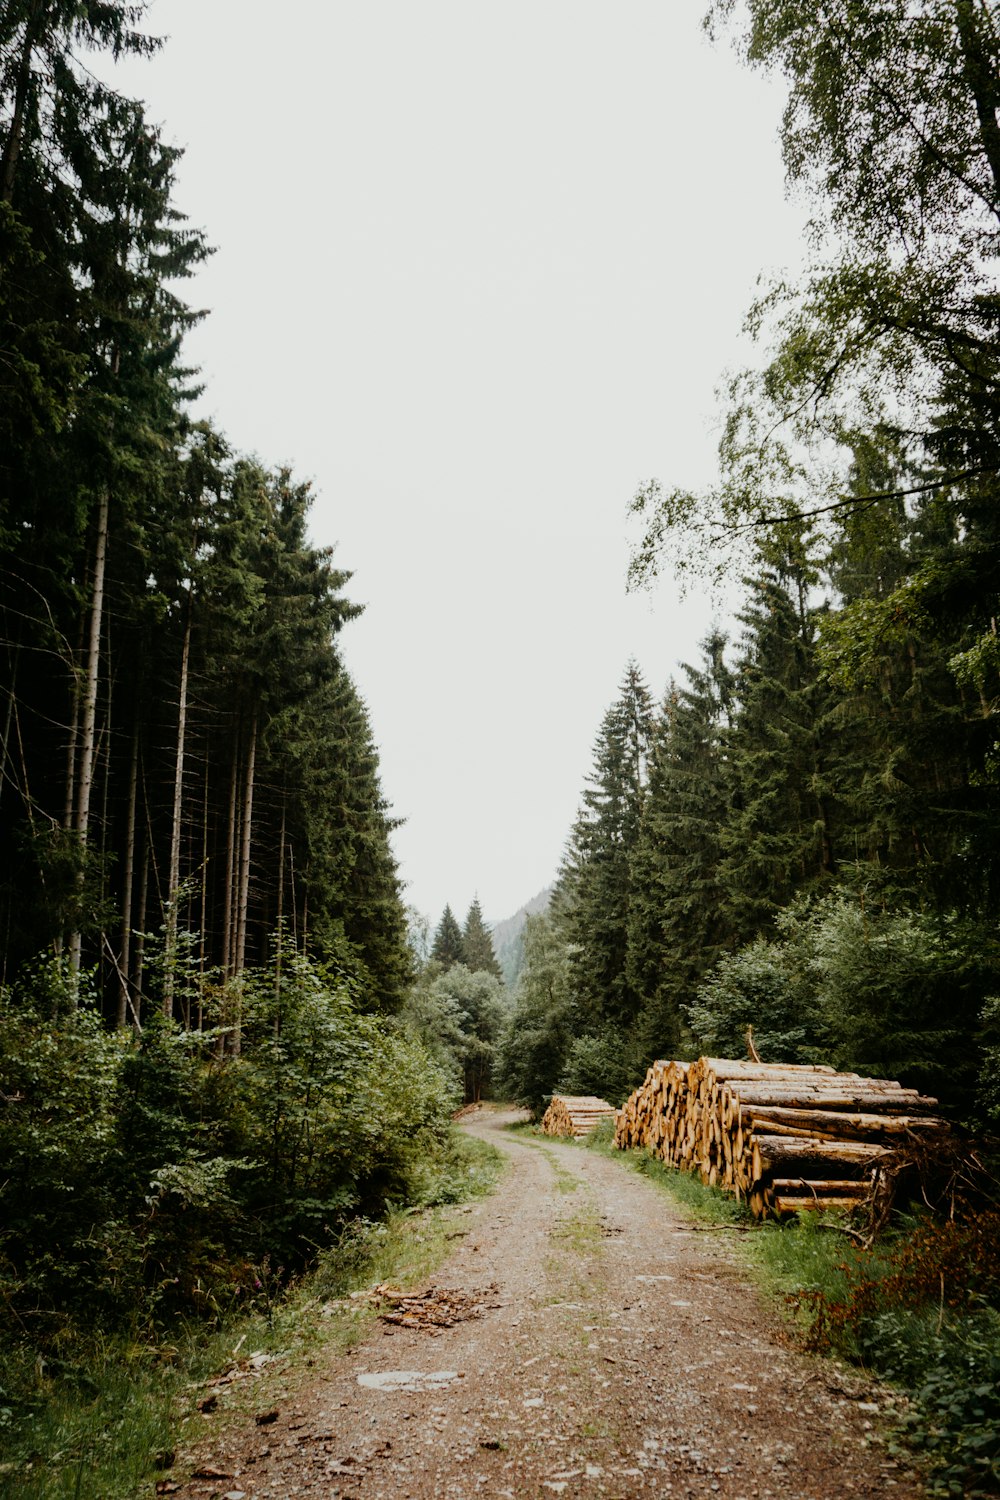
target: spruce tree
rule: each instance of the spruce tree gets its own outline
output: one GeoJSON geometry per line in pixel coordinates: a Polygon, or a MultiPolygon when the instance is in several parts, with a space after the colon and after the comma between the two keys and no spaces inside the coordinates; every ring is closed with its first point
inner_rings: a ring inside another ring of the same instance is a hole
{"type": "Polygon", "coordinates": [[[745,580],[749,600],[738,617],[745,627],[735,671],[736,719],[725,741],[730,806],[721,828],[721,859],[719,873],[730,934],[737,943],[747,942],[767,929],[772,919],[800,891],[812,891],[831,879],[834,870],[833,789],[830,767],[830,692],[820,678],[815,647],[815,620],[808,598],[818,576],[807,555],[807,542],[790,528],[758,547],[758,570],[745,580]]]}
{"type": "Polygon", "coordinates": [[[464,960],[466,967],[473,972],[486,972],[501,980],[502,972],[496,957],[490,932],[483,919],[479,900],[477,895],[470,906],[462,933],[464,960]]]}
{"type": "Polygon", "coordinates": [[[632,895],[632,862],[641,826],[652,726],[650,696],[636,664],[629,662],[617,701],[605,714],[594,749],[594,768],[583,794],[583,804],[573,828],[560,877],[555,906],[571,948],[572,979],[593,1020],[628,1025],[635,1017],[641,999],[627,973],[627,941],[632,895]]]}
{"type": "Polygon", "coordinates": [[[465,954],[462,931],[449,905],[446,905],[434,937],[430,958],[446,969],[457,963],[465,963],[465,954]]]}
{"type": "Polygon", "coordinates": [[[691,999],[695,986],[731,937],[723,913],[719,870],[722,854],[722,830],[729,810],[724,742],[732,712],[733,676],[725,661],[726,637],[716,630],[705,640],[701,666],[683,668],[688,684],[670,687],[656,728],[649,781],[641,828],[632,862],[632,888],[628,932],[628,980],[641,1001],[640,1036],[646,1056],[671,1054],[681,1046],[684,1005],[691,999]]]}

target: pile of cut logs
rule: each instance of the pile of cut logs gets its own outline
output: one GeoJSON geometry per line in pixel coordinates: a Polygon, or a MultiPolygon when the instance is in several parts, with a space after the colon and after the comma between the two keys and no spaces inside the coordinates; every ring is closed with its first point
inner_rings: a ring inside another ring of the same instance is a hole
{"type": "Polygon", "coordinates": [[[616,1145],[622,1149],[644,1145],[669,1165],[697,1173],[705,1183],[730,1191],[759,1217],[815,1208],[842,1209],[855,1207],[868,1197],[881,1158],[903,1146],[946,1134],[948,1123],[933,1114],[937,1101],[890,1081],[839,1072],[828,1066],[770,1064],[703,1057],[692,1063],[657,1061],[649,1069],[645,1080],[616,1115],[616,1145]]]}
{"type": "Polygon", "coordinates": [[[554,1136],[569,1136],[578,1138],[588,1134],[602,1118],[615,1118],[616,1111],[607,1101],[591,1096],[573,1096],[553,1095],[552,1100],[542,1119],[541,1126],[543,1133],[554,1136]]]}

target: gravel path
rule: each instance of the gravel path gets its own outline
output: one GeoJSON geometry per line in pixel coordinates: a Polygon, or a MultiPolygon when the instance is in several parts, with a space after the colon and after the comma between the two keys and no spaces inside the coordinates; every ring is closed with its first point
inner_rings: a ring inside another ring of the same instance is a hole
{"type": "Polygon", "coordinates": [[[483,1113],[464,1127],[496,1143],[514,1162],[495,1197],[455,1216],[468,1232],[434,1279],[437,1285],[477,1296],[483,1315],[437,1332],[384,1325],[347,1356],[331,1357],[268,1427],[231,1428],[201,1452],[218,1477],[190,1481],[177,1494],[261,1500],[312,1494],[328,1500],[459,1500],[542,1497],[720,1496],[725,1500],[837,1500],[841,1497],[916,1497],[924,1493],[915,1476],[891,1462],[878,1438],[878,1398],[851,1375],[785,1347],[780,1328],[744,1275],[730,1233],[699,1230],[653,1186],[615,1161],[555,1142],[513,1137],[500,1128],[514,1116],[483,1113]]]}

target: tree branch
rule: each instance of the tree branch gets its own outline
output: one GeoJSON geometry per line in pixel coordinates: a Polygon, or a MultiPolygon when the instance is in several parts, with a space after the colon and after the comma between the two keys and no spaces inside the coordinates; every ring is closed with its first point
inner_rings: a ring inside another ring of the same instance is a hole
{"type": "Polygon", "coordinates": [[[994,466],[982,465],[956,472],[945,478],[906,488],[898,488],[861,496],[843,496],[827,505],[810,508],[781,515],[761,516],[736,526],[723,528],[735,535],[760,527],[805,520],[833,512],[862,510],[886,500],[900,499],[915,495],[929,493],[946,488],[965,479],[981,474],[998,472],[994,466]]]}

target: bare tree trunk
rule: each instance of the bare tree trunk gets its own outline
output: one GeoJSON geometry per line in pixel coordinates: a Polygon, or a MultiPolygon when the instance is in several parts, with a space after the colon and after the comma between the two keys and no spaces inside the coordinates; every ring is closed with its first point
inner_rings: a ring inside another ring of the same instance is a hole
{"type": "MultiPolygon", "coordinates": [[[[74,827],[81,863],[78,879],[78,895],[82,898],[85,881],[84,860],[87,846],[94,763],[95,734],[105,573],[109,517],[109,496],[105,490],[100,501],[96,542],[82,720],[79,771],[74,827]]],[[[77,929],[70,935],[69,952],[71,973],[75,980],[79,973],[82,947],[82,933],[78,922],[77,929]]]]}
{"type": "Polygon", "coordinates": [[[178,896],[180,881],[180,857],[182,821],[184,761],[187,712],[188,677],[192,626],[192,612],[189,600],[183,640],[179,692],[178,724],[176,746],[167,906],[165,968],[163,1006],[164,1015],[169,1018],[173,1016],[177,952],[178,912],[178,896]]]}
{"type": "Polygon", "coordinates": [[[119,968],[119,994],[116,1021],[118,1028],[124,1027],[127,1021],[128,991],[131,951],[132,918],[135,866],[136,826],[138,799],[139,733],[139,718],[137,705],[130,762],[125,858],[123,872],[122,917],[119,968]]]}
{"type": "Polygon", "coordinates": [[[298,919],[296,897],[294,854],[294,845],[289,841],[288,849],[291,905],[293,950],[298,952],[298,919]]]}
{"type": "Polygon", "coordinates": [[[284,885],[286,823],[286,799],[283,794],[282,803],[282,812],[279,842],[279,860],[276,928],[275,967],[275,996],[276,1004],[274,1030],[277,1037],[280,1030],[279,1020],[281,991],[284,926],[284,908],[283,903],[284,885]]]}
{"type": "MultiPolygon", "coordinates": [[[[251,852],[252,818],[258,713],[255,705],[252,717],[245,769],[244,790],[240,835],[240,861],[236,945],[234,972],[238,979],[244,969],[251,852]]],[[[239,1055],[241,1048],[241,998],[238,993],[236,999],[237,1007],[231,1041],[233,1054],[239,1055]]]]}
{"type": "Polygon", "coordinates": [[[135,1008],[137,1018],[140,1011],[142,997],[141,993],[143,977],[145,933],[146,923],[149,867],[150,859],[148,847],[144,847],[141,868],[138,907],[138,928],[135,949],[135,972],[133,984],[136,996],[135,1008]]]}
{"type": "Polygon", "coordinates": [[[68,832],[72,830],[76,798],[76,775],[80,733],[81,696],[80,667],[83,652],[86,623],[81,614],[77,649],[71,665],[72,677],[70,716],[70,725],[66,749],[65,792],[63,827],[68,832]]]}
{"type": "Polygon", "coordinates": [[[16,691],[18,670],[20,662],[20,640],[16,643],[10,643],[8,650],[8,659],[10,663],[10,682],[6,707],[0,755],[0,800],[6,787],[8,776],[7,772],[11,726],[13,721],[13,713],[16,691]]]}
{"type": "MultiPolygon", "coordinates": [[[[100,829],[101,908],[103,912],[108,895],[108,865],[109,801],[112,773],[113,715],[115,701],[114,688],[114,676],[111,672],[111,642],[110,619],[105,615],[104,630],[104,659],[107,664],[106,706],[101,729],[96,741],[94,778],[96,782],[99,770],[103,772],[101,779],[102,794],[101,798],[100,829]]],[[[99,948],[100,978],[99,991],[102,995],[106,992],[108,958],[116,966],[114,951],[102,926],[99,948]]]]}
{"type": "Polygon", "coordinates": [[[245,772],[240,845],[241,850],[236,953],[236,972],[240,973],[244,969],[251,852],[252,817],[258,713],[256,706],[252,716],[245,772]]]}
{"type": "Polygon", "coordinates": [[[224,900],[222,969],[224,977],[228,976],[233,970],[234,900],[236,860],[236,815],[239,748],[238,736],[234,735],[233,741],[229,802],[227,825],[227,845],[224,900]]]}
{"type": "Polygon", "coordinates": [[[209,775],[210,765],[209,746],[206,739],[205,755],[202,818],[202,841],[199,940],[199,979],[196,1029],[200,1032],[203,1028],[203,1006],[205,982],[208,906],[209,828],[209,775]]]}

